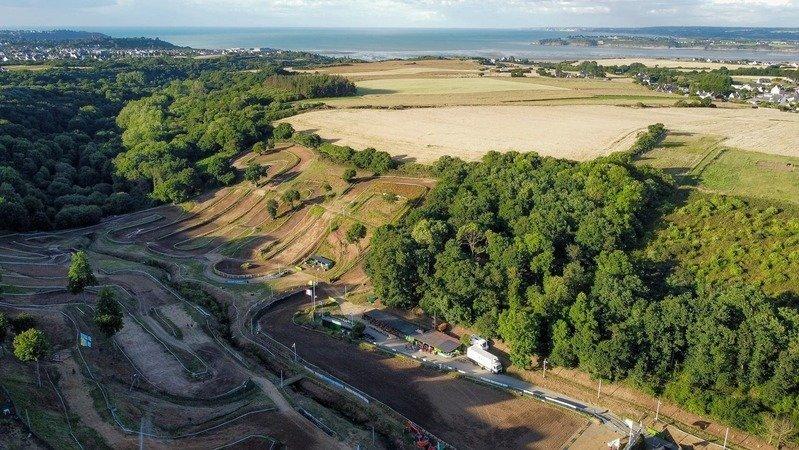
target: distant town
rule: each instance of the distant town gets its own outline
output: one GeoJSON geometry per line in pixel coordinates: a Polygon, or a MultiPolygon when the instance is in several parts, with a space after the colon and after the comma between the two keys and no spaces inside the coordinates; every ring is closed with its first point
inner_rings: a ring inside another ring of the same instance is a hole
{"type": "Polygon", "coordinates": [[[180,47],[156,38],[115,38],[99,33],[65,30],[39,31],[0,30],[0,64],[22,64],[64,60],[79,61],[100,61],[118,58],[144,58],[162,56],[182,56],[205,57],[232,54],[272,54],[279,51],[269,48],[233,48],[217,50],[196,49],[188,47],[180,47]]]}

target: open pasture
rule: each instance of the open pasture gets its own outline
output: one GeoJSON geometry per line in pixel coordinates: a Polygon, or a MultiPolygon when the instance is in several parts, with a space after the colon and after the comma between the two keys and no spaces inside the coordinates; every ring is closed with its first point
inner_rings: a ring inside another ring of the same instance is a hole
{"type": "Polygon", "coordinates": [[[702,189],[716,193],[764,199],[790,203],[799,203],[799,158],[737,149],[723,146],[720,138],[687,133],[670,134],[662,145],[638,157],[637,162],[662,169],[671,174],[683,184],[696,185],[702,189]]]}
{"type": "Polygon", "coordinates": [[[323,138],[356,148],[374,147],[397,156],[413,158],[421,162],[431,162],[444,155],[456,156],[475,161],[488,151],[536,151],[543,155],[578,160],[586,160],[629,148],[640,130],[653,123],[663,122],[670,131],[718,135],[725,146],[780,155],[799,157],[799,116],[770,109],[738,109],[632,108],[601,105],[565,105],[561,106],[483,106],[409,109],[401,110],[345,109],[313,111],[287,119],[297,130],[316,130],[323,138]]]}

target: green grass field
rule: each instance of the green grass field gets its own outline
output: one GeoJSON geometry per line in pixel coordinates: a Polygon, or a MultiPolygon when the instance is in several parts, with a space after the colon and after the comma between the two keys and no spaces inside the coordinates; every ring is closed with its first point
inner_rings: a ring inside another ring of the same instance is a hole
{"type": "Polygon", "coordinates": [[[663,145],[640,156],[637,162],[659,168],[671,174],[680,184],[697,186],[699,189],[716,193],[799,204],[799,158],[744,151],[721,146],[718,137],[685,134],[669,135],[663,145]]]}

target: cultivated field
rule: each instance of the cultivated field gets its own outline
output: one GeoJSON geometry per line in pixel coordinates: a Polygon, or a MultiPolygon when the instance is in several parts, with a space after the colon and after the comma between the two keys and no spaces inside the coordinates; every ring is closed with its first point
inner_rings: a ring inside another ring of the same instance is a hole
{"type": "Polygon", "coordinates": [[[484,92],[522,91],[533,90],[569,91],[567,88],[514,80],[509,78],[505,79],[485,77],[486,78],[420,78],[398,79],[380,79],[357,82],[358,94],[362,95],[385,94],[454,94],[484,92]]]}
{"type": "Polygon", "coordinates": [[[313,72],[343,75],[353,79],[361,78],[380,77],[405,76],[422,74],[426,75],[437,74],[447,75],[460,74],[476,74],[485,68],[473,60],[427,60],[413,61],[396,60],[378,62],[350,64],[307,70],[303,72],[313,72]]]}
{"type": "Polygon", "coordinates": [[[436,107],[466,105],[540,105],[585,104],[634,105],[640,102],[649,105],[672,105],[678,98],[674,96],[649,90],[643,86],[632,83],[630,79],[620,78],[611,80],[559,79],[540,77],[513,78],[500,76],[470,77],[452,77],[432,78],[428,76],[415,78],[384,78],[356,81],[360,95],[323,100],[327,104],[338,108],[351,107],[370,107],[389,108],[412,107],[436,107]]]}
{"type": "Polygon", "coordinates": [[[763,67],[763,64],[755,65],[751,65],[731,64],[714,62],[671,59],[643,58],[608,58],[596,60],[600,65],[610,66],[615,65],[629,65],[635,63],[641,63],[649,67],[675,68],[693,70],[700,70],[704,69],[711,70],[723,67],[730,69],[734,69],[744,67],[763,67]]]}
{"type": "Polygon", "coordinates": [[[667,94],[652,91],[634,83],[628,78],[616,78],[609,80],[540,77],[534,73],[518,78],[511,78],[507,72],[500,73],[494,66],[482,66],[475,61],[447,60],[432,61],[391,61],[320,68],[315,71],[345,76],[355,82],[359,90],[357,96],[326,99],[325,103],[337,107],[407,107],[467,105],[574,104],[586,103],[591,104],[631,105],[641,102],[651,105],[669,105],[674,103],[677,97],[667,94]]]}
{"type": "Polygon", "coordinates": [[[570,105],[566,106],[486,106],[408,109],[404,110],[342,109],[314,111],[287,119],[297,130],[315,130],[324,138],[357,148],[374,147],[397,156],[413,158],[421,162],[432,162],[444,154],[473,160],[492,150],[536,151],[544,155],[579,160],[586,160],[630,147],[638,131],[655,122],[663,122],[671,131],[718,135],[725,146],[786,156],[799,156],[799,116],[770,109],[737,109],[633,108],[596,105],[570,105]]]}

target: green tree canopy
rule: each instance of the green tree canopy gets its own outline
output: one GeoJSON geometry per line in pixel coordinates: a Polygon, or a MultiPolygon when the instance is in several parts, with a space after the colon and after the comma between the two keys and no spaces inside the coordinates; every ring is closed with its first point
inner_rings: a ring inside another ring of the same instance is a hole
{"type": "Polygon", "coordinates": [[[355,169],[349,168],[343,172],[342,177],[342,178],[345,182],[350,183],[355,179],[357,174],[355,169]]]}
{"type": "Polygon", "coordinates": [[[95,311],[94,322],[105,335],[110,337],[123,328],[123,314],[120,306],[112,289],[108,287],[103,287],[99,293],[97,306],[95,311]]]}
{"type": "Polygon", "coordinates": [[[366,236],[367,229],[363,224],[359,222],[354,222],[348,229],[346,233],[346,238],[349,243],[357,243],[366,236]]]}
{"type": "Polygon", "coordinates": [[[68,290],[73,294],[82,293],[87,286],[96,285],[97,281],[94,275],[86,254],[84,251],[78,251],[72,255],[71,261],[68,273],[68,290]]]}
{"type": "Polygon", "coordinates": [[[9,323],[8,319],[4,313],[0,312],[0,343],[4,340],[7,333],[9,327],[9,323]]]}
{"type": "Polygon", "coordinates": [[[31,328],[15,336],[13,343],[14,351],[14,355],[21,361],[25,362],[38,361],[47,354],[49,348],[49,344],[43,332],[35,328],[31,328]]]}

